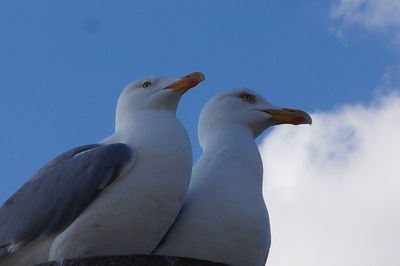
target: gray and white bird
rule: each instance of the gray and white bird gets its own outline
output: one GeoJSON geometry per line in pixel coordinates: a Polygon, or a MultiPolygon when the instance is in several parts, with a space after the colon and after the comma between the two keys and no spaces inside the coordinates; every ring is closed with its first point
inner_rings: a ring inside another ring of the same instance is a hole
{"type": "Polygon", "coordinates": [[[279,124],[311,124],[311,117],[303,111],[276,107],[268,102],[255,92],[247,89],[233,89],[222,93],[214,97],[206,104],[201,113],[198,128],[199,141],[203,152],[193,169],[192,178],[187,199],[181,212],[171,229],[155,252],[155,254],[197,258],[239,266],[258,266],[265,265],[271,243],[269,218],[262,191],[263,167],[262,160],[254,139],[267,128],[279,124]]]}
{"type": "Polygon", "coordinates": [[[98,143],[75,148],[64,153],[43,167],[10,198],[0,208],[0,266],[27,265],[54,259],[97,255],[120,254],[148,254],[153,251],[172,224],[183,204],[190,181],[192,162],[192,153],[189,138],[184,128],[176,118],[176,110],[182,94],[205,79],[203,74],[196,72],[179,79],[155,77],[134,81],[125,88],[118,99],[114,134],[98,143]]]}

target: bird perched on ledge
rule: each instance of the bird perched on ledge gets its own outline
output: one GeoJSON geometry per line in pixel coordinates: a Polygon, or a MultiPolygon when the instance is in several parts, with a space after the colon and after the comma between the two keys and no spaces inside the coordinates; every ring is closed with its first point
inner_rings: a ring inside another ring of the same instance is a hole
{"type": "Polygon", "coordinates": [[[193,169],[192,178],[187,199],[181,212],[174,224],[154,254],[202,259],[240,266],[258,266],[265,265],[271,241],[269,219],[262,192],[263,164],[255,141],[256,137],[269,127],[279,124],[311,124],[311,117],[303,111],[276,107],[268,102],[255,92],[247,89],[232,89],[214,97],[204,106],[199,119],[198,132],[199,140],[203,153],[193,169]]]}
{"type": "Polygon", "coordinates": [[[187,133],[175,116],[180,97],[188,90],[204,80],[204,74],[196,72],[179,79],[157,77],[142,79],[133,82],[125,88],[117,102],[115,133],[98,143],[75,148],[64,153],[43,167],[10,198],[0,207],[0,266],[25,265],[61,258],[114,254],[151,253],[165,234],[175,219],[183,203],[190,180],[192,161],[192,151],[187,133]]]}

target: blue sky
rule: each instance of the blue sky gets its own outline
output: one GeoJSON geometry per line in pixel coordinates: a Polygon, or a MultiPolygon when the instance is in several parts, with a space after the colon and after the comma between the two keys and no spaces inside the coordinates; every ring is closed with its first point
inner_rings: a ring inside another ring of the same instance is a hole
{"type": "Polygon", "coordinates": [[[200,2],[170,1],[117,1],[66,1],[62,2],[46,1],[5,1],[0,4],[0,60],[3,67],[0,76],[2,86],[0,112],[4,127],[1,131],[2,149],[0,156],[2,164],[0,200],[4,199],[43,164],[64,150],[82,144],[95,142],[112,133],[116,99],[124,86],[134,79],[154,75],[178,77],[193,71],[203,71],[208,81],[188,93],[183,99],[178,115],[191,135],[196,159],[200,152],[196,138],[196,125],[199,112],[203,104],[213,95],[228,88],[245,86],[257,90],[277,105],[300,108],[308,111],[325,110],[344,102],[367,102],[373,94],[373,90],[381,81],[382,75],[396,60],[389,49],[382,49],[382,43],[373,38],[363,36],[343,42],[331,31],[333,24],[329,17],[332,1],[297,1],[289,5],[280,1],[204,1],[200,2]]]}
{"type": "Polygon", "coordinates": [[[276,105],[302,109],[310,112],[327,111],[347,103],[367,104],[373,99],[377,88],[388,80],[392,86],[398,79],[398,40],[389,36],[397,34],[398,25],[368,24],[361,18],[351,20],[349,13],[341,12],[340,7],[346,8],[346,0],[336,1],[305,0],[288,2],[284,1],[75,1],[1,1],[0,6],[0,85],[0,118],[2,125],[0,132],[1,147],[0,202],[6,199],[41,166],[63,151],[78,145],[96,142],[113,133],[116,98],[127,83],[138,78],[155,75],[179,77],[194,71],[205,72],[206,81],[187,93],[181,101],[178,116],[186,127],[191,137],[195,159],[200,155],[200,149],[197,143],[196,126],[200,109],[210,97],[221,91],[234,87],[248,87],[259,92],[276,105]]]}

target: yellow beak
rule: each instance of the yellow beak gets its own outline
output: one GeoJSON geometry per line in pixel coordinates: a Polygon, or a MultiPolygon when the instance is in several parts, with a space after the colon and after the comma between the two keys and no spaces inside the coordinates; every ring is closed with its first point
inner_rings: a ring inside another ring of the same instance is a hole
{"type": "Polygon", "coordinates": [[[165,88],[166,89],[170,89],[174,91],[183,91],[183,93],[184,93],[191,88],[195,87],[197,85],[201,82],[205,80],[205,77],[203,73],[199,72],[194,72],[190,74],[183,77],[177,81],[170,85],[165,88]]]}
{"type": "Polygon", "coordinates": [[[281,108],[283,109],[270,109],[262,110],[265,112],[271,115],[271,119],[275,121],[279,124],[291,124],[295,125],[304,124],[312,124],[312,120],[311,116],[307,113],[303,111],[299,110],[286,108],[281,108]]]}

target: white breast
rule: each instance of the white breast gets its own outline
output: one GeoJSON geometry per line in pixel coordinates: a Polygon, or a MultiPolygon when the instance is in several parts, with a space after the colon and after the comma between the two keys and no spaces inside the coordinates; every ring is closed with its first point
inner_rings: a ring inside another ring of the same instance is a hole
{"type": "Polygon", "coordinates": [[[268,213],[262,195],[262,164],[256,145],[251,150],[247,146],[245,150],[226,148],[206,151],[194,168],[191,187],[189,191],[188,199],[180,216],[165,241],[156,252],[157,254],[190,257],[210,260],[234,265],[251,266],[258,266],[263,265],[270,245],[270,237],[268,213]]]}
{"type": "Polygon", "coordinates": [[[137,155],[135,163],[131,169],[103,192],[64,232],[57,237],[51,248],[50,259],[96,255],[119,254],[148,254],[152,252],[176,218],[185,198],[191,175],[192,155],[189,139],[182,125],[172,115],[161,112],[156,114],[157,118],[152,114],[151,121],[158,121],[151,124],[147,123],[146,113],[141,114],[140,122],[135,123],[135,128],[130,129],[129,135],[125,132],[119,132],[102,142],[109,143],[122,142],[130,145],[137,155]]]}

